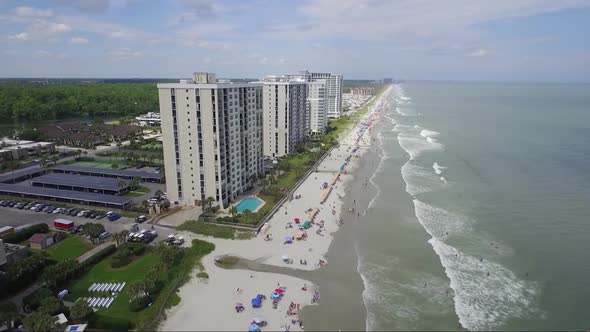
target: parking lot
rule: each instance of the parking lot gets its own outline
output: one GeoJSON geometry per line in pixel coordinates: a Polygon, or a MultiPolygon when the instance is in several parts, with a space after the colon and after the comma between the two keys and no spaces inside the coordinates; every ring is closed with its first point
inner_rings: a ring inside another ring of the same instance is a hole
{"type": "MultiPolygon", "coordinates": [[[[90,223],[99,223],[103,225],[106,231],[114,234],[123,230],[130,230],[135,221],[130,218],[122,217],[115,221],[110,221],[106,218],[99,220],[82,217],[72,216],[60,214],[48,214],[44,212],[36,212],[29,210],[21,210],[9,207],[0,207],[0,226],[13,226],[15,227],[29,224],[44,223],[48,224],[52,229],[54,219],[64,219],[74,221],[75,225],[90,223]]],[[[176,233],[174,229],[155,225],[154,230],[158,233],[158,237],[151,243],[157,243],[166,239],[168,235],[176,233]]],[[[152,224],[138,224],[139,229],[151,230],[152,224]]]]}

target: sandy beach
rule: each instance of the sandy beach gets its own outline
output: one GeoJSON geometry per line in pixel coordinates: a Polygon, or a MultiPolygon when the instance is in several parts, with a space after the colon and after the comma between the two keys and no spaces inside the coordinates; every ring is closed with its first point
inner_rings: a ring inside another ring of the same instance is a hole
{"type": "Polygon", "coordinates": [[[167,320],[162,323],[160,330],[247,330],[255,317],[262,318],[267,322],[260,330],[284,330],[297,331],[304,329],[304,322],[299,321],[299,311],[305,306],[315,304],[314,297],[322,303],[317,287],[307,280],[280,273],[255,272],[244,269],[226,269],[215,265],[215,258],[224,255],[237,256],[288,271],[311,271],[330,264],[327,254],[335,233],[342,225],[341,210],[347,211],[351,215],[360,215],[365,212],[354,210],[354,197],[352,207],[343,207],[343,198],[361,158],[371,147],[371,129],[386,104],[387,90],[366,114],[343,136],[338,147],[333,149],[317,168],[316,172],[311,173],[295,192],[292,199],[285,203],[256,237],[248,240],[225,240],[184,233],[185,238],[200,238],[214,243],[216,248],[211,254],[203,258],[203,267],[209,276],[208,280],[195,277],[180,289],[181,303],[167,312],[167,320]],[[284,287],[284,292],[274,310],[270,296],[277,287],[284,287]],[[260,308],[253,308],[250,301],[259,294],[266,296],[260,308]],[[243,303],[244,311],[236,312],[236,303],[243,303]]]}

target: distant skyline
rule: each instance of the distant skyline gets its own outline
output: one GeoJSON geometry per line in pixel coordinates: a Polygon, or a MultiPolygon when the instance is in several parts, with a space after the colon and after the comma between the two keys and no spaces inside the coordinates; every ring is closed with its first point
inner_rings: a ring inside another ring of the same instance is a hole
{"type": "Polygon", "coordinates": [[[260,77],[270,74],[292,73],[303,69],[341,73],[348,79],[375,79],[390,77],[410,80],[590,82],[590,44],[587,40],[590,29],[590,0],[503,0],[499,1],[447,0],[279,0],[167,0],[0,0],[0,77],[153,78],[189,77],[193,71],[213,71],[220,77],[260,77]]]}

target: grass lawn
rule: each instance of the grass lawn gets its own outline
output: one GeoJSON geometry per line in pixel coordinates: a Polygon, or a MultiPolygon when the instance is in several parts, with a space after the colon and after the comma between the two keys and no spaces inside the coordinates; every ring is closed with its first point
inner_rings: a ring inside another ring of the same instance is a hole
{"type": "MultiPolygon", "coordinates": [[[[163,309],[180,303],[176,290],[189,280],[195,268],[200,266],[200,258],[214,250],[214,244],[199,240],[192,240],[192,247],[183,250],[184,254],[178,263],[171,267],[170,270],[161,272],[160,278],[164,285],[150,306],[138,312],[131,312],[128,307],[130,298],[127,293],[127,286],[121,291],[108,309],[104,308],[99,309],[90,319],[90,324],[93,329],[100,330],[128,330],[132,329],[143,330],[154,330],[157,326],[163,309]]],[[[92,283],[119,282],[127,282],[127,285],[135,281],[144,279],[147,271],[160,262],[160,257],[153,250],[124,267],[115,269],[109,267],[112,256],[105,259],[96,265],[81,278],[73,282],[68,288],[72,293],[65,298],[70,301],[74,301],[80,297],[91,297],[109,296],[109,294],[91,293],[86,290],[92,283]]]]}
{"type": "Polygon", "coordinates": [[[139,197],[147,194],[150,192],[150,188],[140,187],[139,188],[133,191],[128,192],[125,196],[130,197],[139,197]]]}
{"type": "Polygon", "coordinates": [[[190,231],[194,233],[208,236],[212,236],[218,238],[230,239],[234,239],[236,232],[234,228],[216,225],[214,224],[202,222],[203,221],[188,220],[181,225],[176,229],[190,231]]]}
{"type": "MultiPolygon", "coordinates": [[[[148,253],[124,267],[116,269],[110,267],[111,256],[96,265],[81,278],[74,282],[69,288],[73,295],[68,295],[68,300],[74,301],[80,297],[90,297],[110,296],[110,294],[104,293],[88,292],[87,289],[92,283],[119,282],[126,282],[128,286],[132,281],[142,280],[145,276],[146,271],[158,263],[159,259],[154,253],[148,253]]],[[[136,313],[131,313],[128,309],[129,297],[126,291],[127,285],[119,294],[109,308],[102,308],[97,311],[93,320],[93,326],[111,329],[126,329],[129,325],[142,318],[147,314],[147,309],[136,313]]]]}
{"type": "Polygon", "coordinates": [[[57,261],[63,261],[67,259],[74,259],[80,256],[91,249],[92,245],[79,236],[74,235],[70,235],[65,239],[55,245],[51,247],[46,250],[50,257],[57,261]]]}
{"type": "Polygon", "coordinates": [[[84,161],[78,161],[71,164],[69,164],[73,166],[90,167],[105,168],[112,169],[112,164],[116,164],[120,167],[118,168],[123,168],[128,166],[127,162],[124,160],[117,160],[113,159],[113,161],[106,160],[84,161]]]}

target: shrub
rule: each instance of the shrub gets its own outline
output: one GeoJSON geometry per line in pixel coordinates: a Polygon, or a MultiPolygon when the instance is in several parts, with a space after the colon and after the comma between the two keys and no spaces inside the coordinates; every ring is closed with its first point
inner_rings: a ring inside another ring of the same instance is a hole
{"type": "Polygon", "coordinates": [[[26,312],[30,312],[35,310],[39,308],[42,304],[42,300],[46,298],[53,297],[53,294],[51,290],[47,288],[40,288],[35,291],[29,295],[23,298],[23,307],[26,312]]]}
{"type": "Polygon", "coordinates": [[[49,233],[49,227],[46,223],[41,223],[37,224],[31,226],[19,232],[8,235],[3,238],[4,242],[10,243],[17,244],[24,241],[29,239],[33,235],[37,233],[49,233]]]}
{"type": "Polygon", "coordinates": [[[144,254],[146,249],[146,245],[139,243],[125,243],[120,245],[116,253],[111,260],[110,265],[113,268],[117,268],[122,267],[128,264],[133,261],[134,257],[140,256],[144,254]]]}
{"type": "Polygon", "coordinates": [[[133,312],[137,312],[142,310],[146,308],[151,301],[150,296],[144,296],[140,297],[137,297],[130,301],[128,308],[129,308],[129,311],[133,312]]]}
{"type": "Polygon", "coordinates": [[[198,272],[196,276],[198,277],[196,278],[204,279],[208,279],[209,277],[208,273],[204,271],[200,271],[202,272],[198,272]]]}

